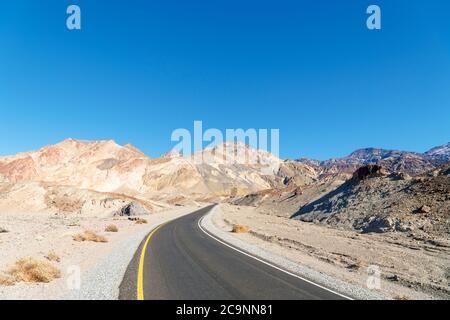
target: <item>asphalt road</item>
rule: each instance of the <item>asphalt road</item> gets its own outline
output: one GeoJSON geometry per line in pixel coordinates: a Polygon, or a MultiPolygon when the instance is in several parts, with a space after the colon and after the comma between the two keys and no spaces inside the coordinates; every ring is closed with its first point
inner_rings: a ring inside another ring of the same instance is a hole
{"type": "Polygon", "coordinates": [[[206,234],[198,227],[198,222],[212,207],[208,207],[177,219],[162,226],[144,240],[130,264],[120,287],[120,299],[134,300],[138,298],[147,300],[154,299],[195,300],[228,300],[253,299],[257,300],[296,299],[343,299],[343,297],[325,289],[288,274],[223,245],[206,234]],[[141,278],[139,279],[139,269],[141,269],[141,278]]]}

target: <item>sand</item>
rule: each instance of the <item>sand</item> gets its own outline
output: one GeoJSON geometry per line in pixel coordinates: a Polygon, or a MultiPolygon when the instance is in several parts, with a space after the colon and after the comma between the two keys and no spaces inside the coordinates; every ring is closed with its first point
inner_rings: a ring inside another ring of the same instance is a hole
{"type": "Polygon", "coordinates": [[[71,289],[68,285],[69,277],[74,276],[74,270],[80,269],[81,277],[97,266],[105,257],[114,253],[119,244],[137,233],[145,234],[145,230],[152,226],[194,211],[198,207],[180,207],[144,216],[148,223],[140,225],[123,217],[105,217],[101,218],[76,216],[72,215],[67,217],[44,214],[0,214],[0,226],[8,230],[8,233],[0,233],[0,271],[6,270],[16,261],[25,257],[31,257],[45,260],[48,253],[54,253],[60,258],[60,262],[52,261],[51,263],[61,271],[61,277],[49,283],[32,284],[28,283],[18,283],[13,286],[0,286],[0,299],[62,299],[68,296],[71,289]],[[86,242],[78,242],[73,240],[73,236],[85,230],[91,230],[107,238],[108,242],[104,243],[86,242]],[[105,227],[111,224],[118,226],[119,232],[105,232],[105,227]]]}

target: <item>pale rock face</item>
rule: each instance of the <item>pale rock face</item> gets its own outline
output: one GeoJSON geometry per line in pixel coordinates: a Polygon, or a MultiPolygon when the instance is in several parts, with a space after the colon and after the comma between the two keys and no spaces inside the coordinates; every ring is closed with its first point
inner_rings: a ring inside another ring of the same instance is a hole
{"type": "Polygon", "coordinates": [[[32,181],[49,183],[102,192],[111,192],[134,196],[154,197],[158,194],[177,194],[185,196],[194,195],[199,198],[223,197],[237,190],[241,193],[271,188],[281,181],[276,175],[282,161],[265,151],[260,151],[238,143],[226,143],[213,149],[206,150],[191,156],[183,156],[173,151],[160,158],[151,159],[131,145],[121,146],[111,140],[105,141],[84,141],[72,139],[67,139],[57,144],[46,146],[36,151],[28,152],[8,157],[0,157],[0,174],[3,180],[15,183],[32,181]]]}
{"type": "Polygon", "coordinates": [[[178,151],[174,149],[172,149],[172,150],[168,152],[161,157],[166,158],[178,158],[182,157],[182,154],[178,151]]]}
{"type": "MultiPolygon", "coordinates": [[[[5,213],[16,214],[30,213],[37,214],[41,213],[62,215],[75,214],[81,214],[84,216],[109,216],[135,200],[125,196],[103,193],[67,186],[62,186],[39,182],[21,182],[13,184],[0,184],[0,192],[2,196],[0,200],[0,212],[5,213]]],[[[143,202],[149,212],[153,211],[155,208],[152,203],[143,202]]]]}

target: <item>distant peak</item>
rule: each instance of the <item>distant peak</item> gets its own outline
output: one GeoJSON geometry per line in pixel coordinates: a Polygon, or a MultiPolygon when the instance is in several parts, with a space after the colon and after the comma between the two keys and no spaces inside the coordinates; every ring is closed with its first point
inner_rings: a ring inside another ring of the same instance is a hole
{"type": "Polygon", "coordinates": [[[90,144],[97,144],[106,145],[108,144],[121,146],[113,139],[103,140],[88,140],[71,138],[67,138],[57,144],[81,144],[85,145],[90,144]]]}
{"type": "Polygon", "coordinates": [[[56,144],[87,144],[93,142],[93,141],[79,139],[71,138],[67,138],[62,141],[56,144]]]}
{"type": "Polygon", "coordinates": [[[450,156],[450,141],[449,143],[434,147],[426,152],[424,153],[427,155],[446,155],[450,156]]]}
{"type": "Polygon", "coordinates": [[[212,147],[208,147],[204,149],[205,151],[208,150],[217,150],[223,148],[231,148],[229,147],[238,148],[246,148],[250,149],[251,147],[251,146],[241,141],[224,141],[222,142],[221,142],[212,147]]]}
{"type": "Polygon", "coordinates": [[[162,157],[165,158],[177,158],[182,157],[182,156],[181,152],[177,151],[179,150],[173,149],[163,155],[162,157]]]}
{"type": "Polygon", "coordinates": [[[394,150],[389,150],[380,148],[368,147],[369,148],[364,148],[358,149],[352,152],[349,156],[350,157],[357,157],[362,155],[373,154],[378,154],[385,153],[393,151],[394,150]]]}

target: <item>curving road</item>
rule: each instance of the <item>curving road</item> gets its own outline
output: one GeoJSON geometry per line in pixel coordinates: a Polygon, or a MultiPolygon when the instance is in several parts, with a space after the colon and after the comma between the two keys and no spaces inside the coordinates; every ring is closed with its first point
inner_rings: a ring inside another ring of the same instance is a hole
{"type": "Polygon", "coordinates": [[[333,292],[288,274],[230,248],[217,241],[200,229],[198,222],[212,207],[207,207],[172,221],[156,229],[144,240],[130,264],[120,287],[120,299],[132,300],[137,299],[209,300],[248,299],[262,300],[269,299],[345,299],[333,292]]]}

